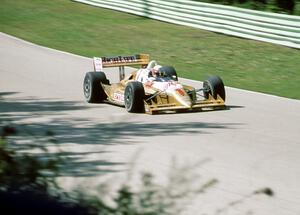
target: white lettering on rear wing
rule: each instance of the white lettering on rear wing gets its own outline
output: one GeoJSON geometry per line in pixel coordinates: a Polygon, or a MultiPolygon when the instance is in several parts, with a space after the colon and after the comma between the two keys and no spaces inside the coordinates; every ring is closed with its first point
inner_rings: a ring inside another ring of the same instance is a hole
{"type": "Polygon", "coordinates": [[[117,67],[132,66],[136,65],[147,66],[150,60],[150,56],[147,54],[135,54],[137,55],[125,56],[105,57],[94,57],[94,67],[95,71],[101,71],[104,69],[102,68],[111,67],[117,67]]]}
{"type": "Polygon", "coordinates": [[[104,57],[98,58],[100,57],[95,57],[93,58],[95,71],[98,72],[103,71],[103,68],[110,67],[119,67],[119,73],[120,81],[124,79],[125,77],[125,66],[130,66],[139,65],[142,67],[146,67],[148,64],[150,60],[150,56],[147,54],[135,54],[137,55],[125,56],[108,57],[104,57]]]}

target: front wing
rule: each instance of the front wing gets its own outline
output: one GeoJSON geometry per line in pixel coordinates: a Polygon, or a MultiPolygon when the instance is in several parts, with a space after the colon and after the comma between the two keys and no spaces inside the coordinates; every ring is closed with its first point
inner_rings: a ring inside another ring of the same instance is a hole
{"type": "Polygon", "coordinates": [[[145,112],[149,114],[154,114],[164,112],[186,112],[201,111],[214,110],[225,109],[225,103],[223,99],[219,96],[215,99],[210,94],[208,99],[196,101],[191,107],[181,106],[183,105],[178,105],[178,103],[158,104],[151,104],[151,105],[146,102],[145,103],[145,112]]]}

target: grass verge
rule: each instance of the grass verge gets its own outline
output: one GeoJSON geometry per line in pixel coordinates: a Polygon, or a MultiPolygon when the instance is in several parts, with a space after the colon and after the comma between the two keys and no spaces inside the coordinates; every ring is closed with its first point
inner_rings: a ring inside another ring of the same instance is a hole
{"type": "Polygon", "coordinates": [[[165,23],[141,17],[99,8],[73,2],[69,0],[32,0],[28,1],[22,0],[0,0],[0,31],[10,34],[37,44],[89,57],[95,56],[126,55],[136,53],[148,53],[161,64],[174,66],[181,77],[199,80],[203,80],[207,75],[214,74],[221,76],[227,86],[267,93],[291,98],[300,99],[300,50],[285,47],[266,43],[232,37],[183,26],[165,23]]]}

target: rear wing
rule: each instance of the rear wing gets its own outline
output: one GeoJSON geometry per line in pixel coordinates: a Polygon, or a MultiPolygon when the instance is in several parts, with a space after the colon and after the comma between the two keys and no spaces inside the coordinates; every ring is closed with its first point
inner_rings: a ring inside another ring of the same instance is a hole
{"type": "Polygon", "coordinates": [[[141,67],[146,66],[147,66],[150,60],[150,56],[147,54],[135,54],[137,55],[125,56],[105,57],[94,57],[93,60],[94,65],[94,69],[96,72],[103,71],[103,68],[114,67],[119,67],[119,71],[120,81],[124,79],[125,77],[125,66],[131,66],[140,65],[141,67]]]}

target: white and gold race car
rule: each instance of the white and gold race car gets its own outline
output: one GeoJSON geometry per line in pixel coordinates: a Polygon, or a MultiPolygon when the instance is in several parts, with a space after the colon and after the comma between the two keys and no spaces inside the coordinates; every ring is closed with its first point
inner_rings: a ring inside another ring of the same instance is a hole
{"type": "Polygon", "coordinates": [[[219,76],[210,76],[203,82],[203,86],[198,89],[191,86],[184,85],[179,82],[177,74],[175,70],[172,66],[159,66],[155,60],[150,61],[149,55],[145,54],[138,54],[136,55],[126,56],[108,57],[94,58],[94,71],[86,73],[83,86],[84,94],[87,102],[92,103],[97,103],[106,102],[125,107],[128,112],[139,113],[147,113],[151,114],[163,112],[170,112],[207,110],[221,109],[225,107],[225,90],[223,82],[219,76]],[[108,67],[119,67],[120,82],[116,83],[112,83],[107,79],[103,69],[108,67]],[[125,77],[125,66],[137,66],[141,67],[125,77]]]}

